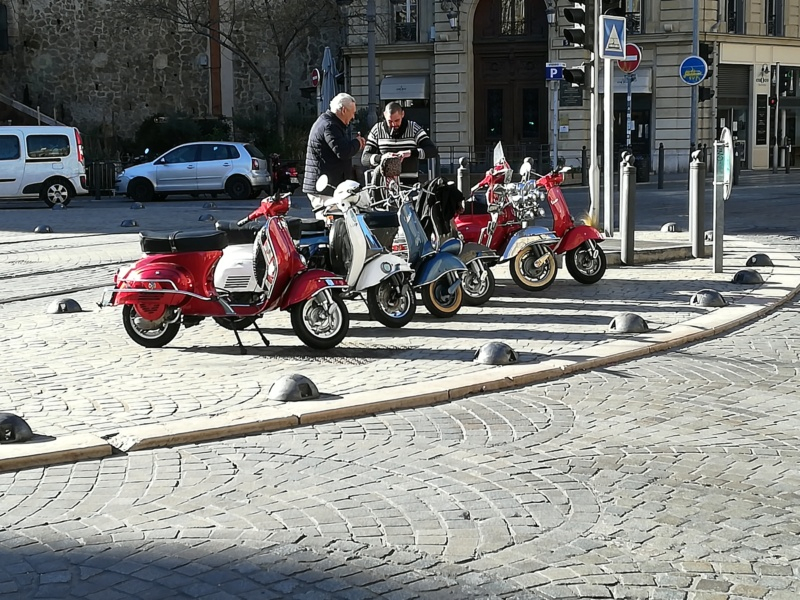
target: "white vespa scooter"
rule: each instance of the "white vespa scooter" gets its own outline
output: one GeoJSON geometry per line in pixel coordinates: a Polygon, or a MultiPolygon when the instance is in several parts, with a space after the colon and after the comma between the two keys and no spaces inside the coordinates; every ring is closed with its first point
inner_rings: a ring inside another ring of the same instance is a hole
{"type": "MultiPolygon", "coordinates": [[[[313,252],[323,255],[327,267],[346,278],[348,286],[345,297],[364,297],[371,316],[384,325],[391,328],[401,328],[412,320],[416,311],[416,299],[411,283],[414,271],[405,259],[394,254],[381,244],[367,225],[363,215],[359,213],[358,207],[369,207],[369,195],[356,181],[348,180],[341,183],[335,188],[332,199],[322,209],[329,215],[340,212],[341,218],[334,218],[327,239],[327,245],[320,235],[311,233],[300,238],[300,248],[314,248],[313,252]]],[[[316,183],[317,190],[322,192],[329,188],[327,176],[322,175],[316,183]]]]}

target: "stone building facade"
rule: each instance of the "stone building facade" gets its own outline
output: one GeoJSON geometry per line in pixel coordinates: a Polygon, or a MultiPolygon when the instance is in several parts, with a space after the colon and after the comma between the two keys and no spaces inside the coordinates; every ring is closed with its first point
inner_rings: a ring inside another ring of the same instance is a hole
{"type": "MultiPolygon", "coordinates": [[[[561,0],[375,0],[377,17],[375,57],[379,105],[391,100],[405,101],[417,119],[425,123],[443,152],[443,163],[466,154],[479,163],[497,140],[524,153],[548,153],[557,137],[559,157],[570,164],[580,164],[582,147],[589,145],[589,94],[587,89],[560,84],[557,120],[554,116],[553,85],[545,80],[546,62],[575,66],[590,58],[583,50],[565,45],[564,29],[570,26],[562,11],[574,3],[561,0]],[[555,10],[557,21],[549,26],[545,17],[547,7],[555,10]]],[[[709,46],[713,60],[710,77],[700,85],[714,91],[713,97],[697,104],[696,143],[711,147],[723,126],[732,128],[744,168],[765,168],[772,164],[775,144],[782,146],[785,139],[796,141],[800,133],[800,122],[795,118],[797,81],[800,70],[800,0],[699,0],[698,25],[700,43],[709,46]],[[785,91],[775,92],[775,65],[779,62],[785,91]],[[772,107],[777,94],[779,107],[772,107]]],[[[632,86],[631,146],[655,168],[659,146],[663,143],[667,172],[688,169],[691,134],[691,88],[679,76],[680,63],[693,52],[693,5],[692,1],[622,0],[628,19],[628,42],[640,46],[643,57],[632,86]]],[[[365,20],[351,18],[347,50],[350,87],[362,105],[368,103],[368,52],[365,20]]],[[[616,148],[627,144],[627,83],[614,62],[614,121],[616,148]]],[[[367,0],[348,6],[351,15],[363,14],[367,0]]],[[[777,151],[782,165],[783,149],[777,151]]]]}

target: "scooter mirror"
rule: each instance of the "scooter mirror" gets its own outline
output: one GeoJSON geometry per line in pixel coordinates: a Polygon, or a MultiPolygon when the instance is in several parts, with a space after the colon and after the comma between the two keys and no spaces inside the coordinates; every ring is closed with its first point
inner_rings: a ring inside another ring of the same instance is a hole
{"type": "Polygon", "coordinates": [[[323,174],[318,179],[315,185],[315,189],[319,192],[323,192],[328,186],[328,179],[327,175],[323,174]]]}
{"type": "Polygon", "coordinates": [[[527,179],[530,175],[532,171],[532,167],[530,163],[530,159],[526,157],[523,164],[520,168],[520,175],[523,179],[527,179]]]}

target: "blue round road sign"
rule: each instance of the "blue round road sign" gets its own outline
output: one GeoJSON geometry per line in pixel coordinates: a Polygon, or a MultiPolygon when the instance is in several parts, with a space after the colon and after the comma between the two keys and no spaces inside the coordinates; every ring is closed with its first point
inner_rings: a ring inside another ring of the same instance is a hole
{"type": "Polygon", "coordinates": [[[689,85],[696,85],[704,80],[708,73],[708,66],[704,59],[698,56],[689,56],[683,60],[679,68],[679,74],[682,81],[689,85]]]}

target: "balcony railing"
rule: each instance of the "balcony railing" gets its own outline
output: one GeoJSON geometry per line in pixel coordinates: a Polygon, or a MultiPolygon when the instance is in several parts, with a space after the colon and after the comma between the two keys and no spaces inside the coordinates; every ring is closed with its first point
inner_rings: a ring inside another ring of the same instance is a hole
{"type": "Polygon", "coordinates": [[[418,41],[417,34],[417,24],[412,22],[408,22],[404,23],[399,23],[395,24],[395,42],[414,42],[418,41]]]}

